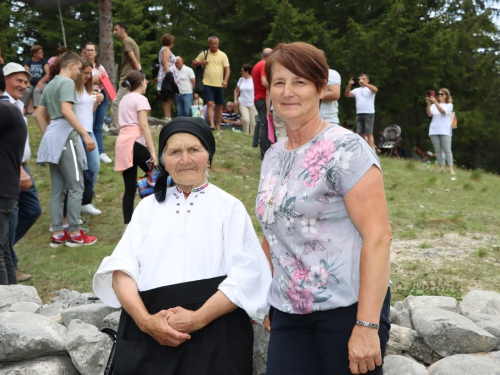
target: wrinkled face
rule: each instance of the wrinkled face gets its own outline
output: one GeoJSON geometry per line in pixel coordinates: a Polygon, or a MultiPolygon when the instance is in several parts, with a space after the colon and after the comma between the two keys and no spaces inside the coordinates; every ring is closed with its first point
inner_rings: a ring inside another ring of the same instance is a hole
{"type": "Polygon", "coordinates": [[[97,54],[96,47],[93,45],[86,45],[85,50],[85,56],[92,61],[94,60],[97,54]]]}
{"type": "Polygon", "coordinates": [[[232,103],[227,103],[226,108],[229,112],[232,112],[234,109],[234,104],[232,103]]]}
{"type": "Polygon", "coordinates": [[[270,89],[271,96],[274,108],[277,112],[285,121],[289,120],[299,120],[306,122],[316,115],[319,110],[320,99],[324,98],[326,84],[319,92],[313,82],[301,77],[299,77],[281,65],[277,63],[273,65],[272,78],[270,89]]]}
{"type": "Polygon", "coordinates": [[[17,100],[21,99],[23,93],[26,89],[29,82],[27,74],[21,72],[19,73],[14,73],[6,77],[5,78],[6,90],[13,98],[17,100]]]}
{"type": "Polygon", "coordinates": [[[87,66],[82,72],[84,83],[87,83],[88,81],[92,76],[92,68],[89,66],[87,66]]]}
{"type": "Polygon", "coordinates": [[[210,52],[214,53],[218,51],[219,44],[219,40],[217,39],[210,39],[208,43],[209,48],[210,52]]]}
{"type": "Polygon", "coordinates": [[[167,142],[163,160],[166,170],[171,176],[174,181],[179,185],[198,187],[202,185],[206,182],[206,178],[205,174],[207,169],[210,165],[209,160],[209,155],[207,151],[203,146],[198,138],[188,133],[176,133],[169,138],[167,142]]]}
{"type": "Polygon", "coordinates": [[[363,82],[362,81],[367,84],[370,81],[366,76],[362,75],[358,77],[359,82],[363,82]]]}

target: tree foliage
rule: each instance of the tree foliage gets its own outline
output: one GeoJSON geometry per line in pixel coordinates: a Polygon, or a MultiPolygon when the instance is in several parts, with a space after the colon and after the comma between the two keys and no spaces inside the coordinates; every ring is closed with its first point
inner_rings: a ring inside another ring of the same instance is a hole
{"type": "MultiPolygon", "coordinates": [[[[206,49],[208,35],[219,36],[221,49],[229,55],[232,71],[225,99],[231,99],[241,64],[258,62],[263,47],[272,47],[281,42],[304,41],[324,50],[331,67],[342,75],[342,91],[350,77],[363,73],[369,74],[372,82],[379,88],[376,101],[376,134],[389,124],[400,124],[407,148],[420,139],[431,150],[427,135],[430,120],[425,113],[425,90],[446,87],[450,89],[460,128],[454,132],[453,146],[454,155],[459,165],[500,172],[500,166],[495,152],[500,140],[500,130],[495,121],[500,117],[498,101],[500,93],[497,14],[498,0],[336,0],[252,0],[160,0],[112,0],[113,20],[127,22],[130,35],[140,46],[143,70],[148,74],[151,61],[161,48],[161,36],[168,31],[176,37],[173,53],[182,56],[187,66],[200,50],[206,49]]],[[[47,57],[52,56],[62,40],[57,9],[26,5],[18,1],[0,0],[0,44],[6,61],[24,61],[27,57],[29,48],[34,42],[43,45],[47,57]]],[[[75,49],[88,40],[99,41],[98,5],[90,4],[62,8],[69,48],[75,49]]],[[[355,118],[354,101],[342,96],[339,102],[340,120],[353,123],[355,118]]],[[[148,95],[154,109],[159,112],[161,104],[155,94],[156,86],[151,84],[148,95]]],[[[121,43],[114,39],[115,62],[121,63],[121,43]]]]}

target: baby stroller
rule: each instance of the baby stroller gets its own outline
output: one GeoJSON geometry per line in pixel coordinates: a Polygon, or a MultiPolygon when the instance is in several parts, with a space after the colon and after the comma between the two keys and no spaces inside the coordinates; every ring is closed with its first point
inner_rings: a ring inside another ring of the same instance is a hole
{"type": "Polygon", "coordinates": [[[383,134],[384,139],[381,143],[378,148],[380,149],[381,153],[389,156],[393,156],[394,150],[396,146],[401,134],[401,130],[400,126],[396,125],[389,125],[384,129],[383,134]]]}

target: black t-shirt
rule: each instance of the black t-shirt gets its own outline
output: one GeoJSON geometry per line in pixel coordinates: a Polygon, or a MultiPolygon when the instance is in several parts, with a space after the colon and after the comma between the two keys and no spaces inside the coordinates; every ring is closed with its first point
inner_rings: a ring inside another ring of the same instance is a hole
{"type": "Polygon", "coordinates": [[[18,199],[20,191],[20,171],[27,135],[27,128],[23,117],[18,107],[10,103],[9,99],[5,96],[0,96],[0,198],[18,199]]]}
{"type": "Polygon", "coordinates": [[[30,82],[32,86],[36,86],[36,85],[40,80],[45,75],[44,66],[48,64],[48,60],[42,59],[36,62],[31,59],[30,59],[25,62],[25,65],[29,67],[29,72],[31,73],[32,77],[31,81],[30,82]]]}

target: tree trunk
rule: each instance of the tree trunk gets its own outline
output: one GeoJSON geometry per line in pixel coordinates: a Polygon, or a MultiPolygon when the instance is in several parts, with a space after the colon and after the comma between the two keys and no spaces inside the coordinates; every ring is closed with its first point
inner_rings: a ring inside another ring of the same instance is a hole
{"type": "Polygon", "coordinates": [[[114,58],[113,35],[112,6],[112,0],[98,0],[99,8],[99,21],[100,33],[99,37],[101,62],[104,66],[108,74],[113,85],[116,87],[117,69],[114,58]]]}

